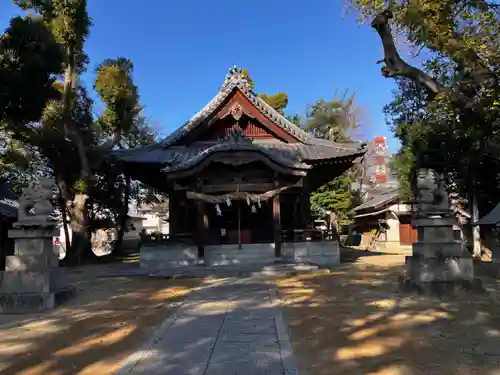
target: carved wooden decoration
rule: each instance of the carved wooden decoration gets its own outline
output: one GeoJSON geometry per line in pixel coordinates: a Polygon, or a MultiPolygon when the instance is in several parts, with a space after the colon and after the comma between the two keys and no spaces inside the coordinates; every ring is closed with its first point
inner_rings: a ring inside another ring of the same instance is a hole
{"type": "Polygon", "coordinates": [[[243,109],[239,103],[235,103],[232,107],[230,111],[231,116],[237,121],[239,121],[241,118],[243,114],[243,109]]]}
{"type": "Polygon", "coordinates": [[[234,120],[231,115],[231,117],[219,120],[219,121],[213,124],[211,129],[202,138],[208,140],[213,140],[221,138],[226,136],[231,133],[235,130],[240,130],[246,138],[255,139],[272,138],[274,137],[269,131],[259,124],[254,120],[251,121],[243,118],[236,122],[234,120]]]}

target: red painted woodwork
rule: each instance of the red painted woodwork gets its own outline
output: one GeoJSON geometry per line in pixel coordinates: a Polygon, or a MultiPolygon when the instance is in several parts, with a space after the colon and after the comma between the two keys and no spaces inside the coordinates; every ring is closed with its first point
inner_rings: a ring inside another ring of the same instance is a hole
{"type": "MultiPolygon", "coordinates": [[[[240,232],[241,242],[241,244],[248,244],[252,243],[251,237],[251,231],[249,230],[243,230],[243,228],[240,232]]],[[[238,230],[228,230],[227,233],[228,244],[238,244],[238,230]]]]}
{"type": "Polygon", "coordinates": [[[269,131],[259,124],[254,124],[252,121],[242,125],[236,124],[234,120],[232,121],[227,118],[218,121],[211,126],[203,136],[203,140],[212,140],[217,139],[223,137],[227,135],[232,131],[236,129],[240,129],[247,138],[254,139],[258,139],[275,138],[269,131]]]}
{"type": "Polygon", "coordinates": [[[417,242],[418,236],[417,234],[417,230],[410,225],[412,224],[400,224],[399,228],[400,240],[400,244],[405,245],[410,245],[416,242],[417,242]]]}
{"type": "Polygon", "coordinates": [[[386,183],[388,179],[386,174],[384,173],[377,173],[375,179],[377,183],[386,183]]]}
{"type": "Polygon", "coordinates": [[[236,126],[237,121],[231,116],[231,109],[238,103],[241,107],[245,117],[240,120],[242,129],[245,135],[251,139],[272,138],[276,138],[285,142],[294,143],[298,141],[295,137],[282,129],[271,121],[263,114],[237,89],[225,102],[221,107],[193,132],[187,134],[183,140],[178,143],[187,143],[196,141],[211,140],[224,136],[228,131],[236,126]]]}

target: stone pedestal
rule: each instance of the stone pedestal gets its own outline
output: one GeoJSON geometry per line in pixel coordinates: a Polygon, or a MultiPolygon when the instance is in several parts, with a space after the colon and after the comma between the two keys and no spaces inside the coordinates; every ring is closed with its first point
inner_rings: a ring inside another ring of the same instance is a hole
{"type": "Polygon", "coordinates": [[[53,237],[59,234],[52,228],[40,228],[36,229],[16,229],[9,231],[9,237],[15,240],[15,254],[6,257],[6,270],[0,272],[0,313],[24,313],[41,311],[55,307],[58,301],[73,293],[73,289],[69,286],[64,269],[59,268],[59,255],[56,248],[53,244],[53,237]]]}
{"type": "Polygon", "coordinates": [[[445,215],[416,218],[411,223],[417,228],[418,240],[413,246],[413,256],[406,256],[406,270],[407,274],[406,285],[410,285],[420,290],[437,290],[441,291],[464,287],[477,286],[474,274],[474,268],[472,256],[461,242],[454,240],[453,226],[455,222],[455,218],[445,215]]]}

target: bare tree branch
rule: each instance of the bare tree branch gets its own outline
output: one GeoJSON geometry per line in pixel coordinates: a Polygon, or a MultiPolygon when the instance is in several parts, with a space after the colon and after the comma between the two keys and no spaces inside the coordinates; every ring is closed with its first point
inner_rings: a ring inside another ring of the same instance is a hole
{"type": "MultiPolygon", "coordinates": [[[[394,16],[390,9],[386,9],[374,17],[371,25],[378,33],[381,39],[384,51],[384,59],[377,61],[377,63],[385,63],[381,70],[383,76],[387,78],[404,77],[411,79],[423,87],[433,96],[445,90],[438,82],[423,71],[406,63],[399,54],[396,47],[389,22],[394,16]]],[[[482,90],[494,88],[498,85],[499,79],[497,75],[489,70],[484,62],[475,53],[471,48],[467,52],[467,59],[473,68],[469,67],[469,72],[461,84],[457,93],[463,91],[461,94],[455,94],[452,99],[457,105],[471,107],[481,95],[478,95],[482,90]]],[[[486,98],[491,101],[492,98],[486,98]]]]}
{"type": "Polygon", "coordinates": [[[384,59],[380,61],[385,63],[381,70],[383,76],[387,78],[404,77],[414,80],[428,90],[430,94],[435,95],[442,91],[443,89],[439,83],[421,70],[406,63],[400,56],[396,47],[389,23],[389,20],[393,18],[393,13],[389,10],[384,10],[375,17],[372,22],[371,25],[378,33],[381,39],[384,50],[384,59]]]}

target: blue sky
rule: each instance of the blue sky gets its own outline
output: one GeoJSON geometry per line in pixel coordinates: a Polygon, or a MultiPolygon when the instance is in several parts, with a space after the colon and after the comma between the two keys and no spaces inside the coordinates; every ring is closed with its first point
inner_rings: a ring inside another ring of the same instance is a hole
{"type": "MultiPolygon", "coordinates": [[[[320,98],[329,99],[333,97],[336,88],[349,90],[357,94],[357,102],[364,110],[366,123],[362,131],[363,139],[383,134],[388,137],[390,151],[396,151],[398,147],[385,122],[382,107],[390,101],[394,83],[380,76],[380,66],[374,63],[383,56],[378,35],[367,25],[358,25],[353,17],[344,18],[344,0],[259,0],[245,1],[213,0],[144,0],[140,2],[129,0],[88,0],[89,11],[94,23],[86,48],[91,60],[89,69],[82,79],[91,87],[96,66],[102,59],[123,56],[131,59],[135,67],[135,78],[147,116],[154,122],[161,133],[166,135],[186,121],[215,95],[229,68],[234,65],[248,69],[256,84],[256,90],[270,94],[281,91],[288,92],[289,98],[288,113],[304,113],[307,105],[320,98]]],[[[6,28],[9,19],[20,11],[8,0],[2,0],[0,7],[0,24],[6,28]]]]}

